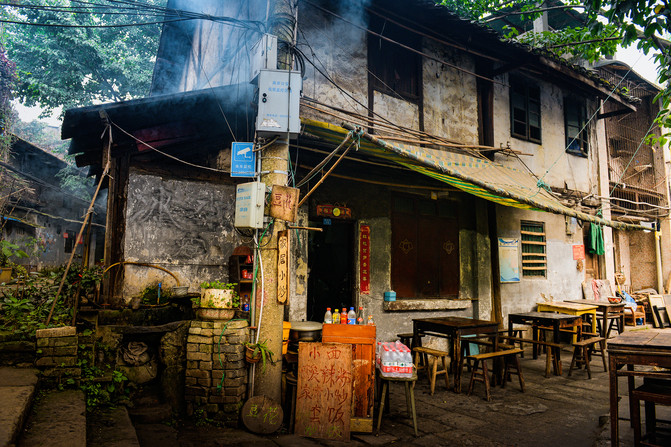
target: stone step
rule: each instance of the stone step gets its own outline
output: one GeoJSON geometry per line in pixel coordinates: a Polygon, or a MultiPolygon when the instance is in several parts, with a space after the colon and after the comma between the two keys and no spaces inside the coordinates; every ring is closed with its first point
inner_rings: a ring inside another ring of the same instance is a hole
{"type": "Polygon", "coordinates": [[[89,429],[88,438],[88,447],[140,447],[135,429],[131,421],[126,408],[122,406],[115,408],[96,411],[89,415],[88,425],[89,429]]]}
{"type": "Polygon", "coordinates": [[[14,444],[23,428],[24,423],[29,413],[35,391],[38,381],[37,371],[33,369],[29,368],[0,367],[0,447],[6,447],[14,444]]]}
{"type": "Polygon", "coordinates": [[[16,444],[20,447],[39,447],[43,446],[58,447],[86,447],[86,409],[84,393],[80,390],[66,390],[64,391],[49,391],[35,401],[34,410],[27,421],[26,428],[16,444]]]}

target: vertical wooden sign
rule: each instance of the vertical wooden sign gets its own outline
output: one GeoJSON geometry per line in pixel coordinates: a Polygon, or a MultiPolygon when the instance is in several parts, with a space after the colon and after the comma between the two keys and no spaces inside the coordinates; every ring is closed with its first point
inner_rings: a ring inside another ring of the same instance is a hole
{"type": "Polygon", "coordinates": [[[360,225],[360,251],[359,255],[360,259],[360,294],[370,294],[370,225],[360,225]]]}
{"type": "Polygon", "coordinates": [[[286,304],[289,296],[289,230],[284,230],[279,232],[278,233],[278,253],[277,276],[277,299],[279,303],[286,304]]]}
{"type": "Polygon", "coordinates": [[[352,345],[336,343],[315,343],[299,342],[299,352],[295,423],[295,434],[315,438],[334,440],[349,441],[352,398],[352,345]]]}

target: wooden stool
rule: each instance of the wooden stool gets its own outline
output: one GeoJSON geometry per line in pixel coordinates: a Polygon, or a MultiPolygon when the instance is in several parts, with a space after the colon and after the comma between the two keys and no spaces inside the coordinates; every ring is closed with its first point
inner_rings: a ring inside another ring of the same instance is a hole
{"type": "Polygon", "coordinates": [[[449,381],[447,363],[448,352],[433,349],[424,347],[417,347],[412,350],[415,352],[414,364],[417,365],[422,361],[425,366],[430,383],[430,394],[433,395],[435,390],[436,376],[439,374],[445,374],[446,386],[449,390],[449,381]],[[438,360],[442,360],[443,370],[438,370],[438,360]],[[429,361],[429,355],[433,361],[431,364],[429,361]],[[429,372],[429,365],[431,365],[431,369],[429,372]]]}
{"type": "Polygon", "coordinates": [[[523,392],[524,390],[524,384],[518,357],[517,356],[522,350],[518,348],[479,354],[468,357],[474,361],[471,377],[467,394],[471,394],[476,381],[484,383],[485,386],[486,400],[491,401],[490,383],[488,375],[488,371],[487,360],[499,357],[515,356],[515,372],[510,371],[508,362],[507,360],[504,375],[504,385],[505,383],[505,378],[511,374],[517,374],[520,380],[520,385],[523,392]]]}
{"type": "MultiPolygon", "coordinates": [[[[644,384],[633,390],[630,394],[630,404],[632,412],[632,422],[634,429],[634,438],[635,446],[642,445],[642,441],[649,439],[652,442],[656,441],[656,421],[655,404],[671,405],[671,386],[669,386],[668,381],[661,381],[649,380],[644,379],[644,384]],[[645,404],[646,432],[645,436],[641,437],[640,404],[641,399],[645,404]]],[[[644,445],[657,445],[647,441],[644,445]]]]}
{"type": "Polygon", "coordinates": [[[417,374],[414,370],[411,378],[407,378],[387,377],[379,376],[382,383],[382,389],[380,397],[379,410],[377,425],[377,431],[376,435],[379,435],[382,416],[385,405],[385,397],[387,393],[389,382],[403,382],[405,387],[406,400],[406,404],[408,415],[412,417],[415,436],[418,437],[417,422],[414,395],[414,389],[417,378],[417,374]]]}
{"type": "Polygon", "coordinates": [[[605,355],[605,337],[590,337],[573,343],[574,351],[568,374],[570,376],[574,366],[579,367],[578,364],[583,363],[588,374],[588,378],[591,379],[590,359],[591,351],[595,349],[594,347],[598,342],[600,354],[602,358],[604,369],[604,371],[608,371],[605,355]]]}

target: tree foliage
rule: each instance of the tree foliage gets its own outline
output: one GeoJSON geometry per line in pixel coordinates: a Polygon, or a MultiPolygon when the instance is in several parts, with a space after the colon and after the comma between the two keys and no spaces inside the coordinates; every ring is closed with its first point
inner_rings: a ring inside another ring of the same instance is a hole
{"type": "MultiPolygon", "coordinates": [[[[540,33],[528,32],[518,37],[517,30],[510,30],[506,37],[515,38],[533,47],[547,49],[560,56],[574,55],[593,62],[604,56],[614,53],[618,43],[625,47],[634,44],[646,54],[654,53],[658,72],[658,83],[664,87],[658,96],[662,103],[662,111],[658,118],[658,124],[665,129],[671,129],[671,118],[669,111],[671,92],[669,88],[671,60],[671,47],[667,40],[671,26],[671,6],[667,0],[590,0],[586,1],[566,0],[556,6],[547,6],[540,0],[443,0],[439,2],[461,15],[486,24],[498,17],[504,17],[512,14],[521,15],[523,19],[534,19],[545,11],[558,8],[574,8],[579,12],[585,12],[585,26],[555,30],[540,33]]],[[[667,132],[656,141],[663,145],[668,141],[671,134],[667,132]]]]}
{"type": "MultiPolygon", "coordinates": [[[[9,57],[17,65],[18,81],[16,97],[27,106],[40,105],[46,115],[61,105],[64,109],[106,101],[115,101],[148,95],[161,28],[161,24],[121,27],[94,27],[156,21],[156,16],[145,17],[139,12],[133,15],[116,13],[119,2],[104,0],[85,2],[65,0],[27,0],[20,3],[21,7],[3,7],[3,19],[26,23],[60,25],[95,26],[90,28],[43,26],[31,26],[23,24],[6,24],[4,35],[9,57]],[[95,13],[72,13],[84,3],[95,4],[95,13]]],[[[145,0],[135,3],[141,5],[164,5],[166,0],[145,0]]]]}

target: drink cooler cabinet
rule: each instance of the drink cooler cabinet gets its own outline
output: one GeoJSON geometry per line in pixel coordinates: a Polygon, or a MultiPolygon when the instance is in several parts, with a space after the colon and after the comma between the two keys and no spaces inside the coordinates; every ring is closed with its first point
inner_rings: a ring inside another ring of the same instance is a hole
{"type": "Polygon", "coordinates": [[[322,332],[322,343],[338,343],[351,344],[353,348],[352,364],[353,388],[352,392],[353,400],[350,423],[350,432],[372,433],[373,429],[374,396],[375,376],[375,361],[376,327],[367,325],[354,325],[324,324],[322,332]]]}

